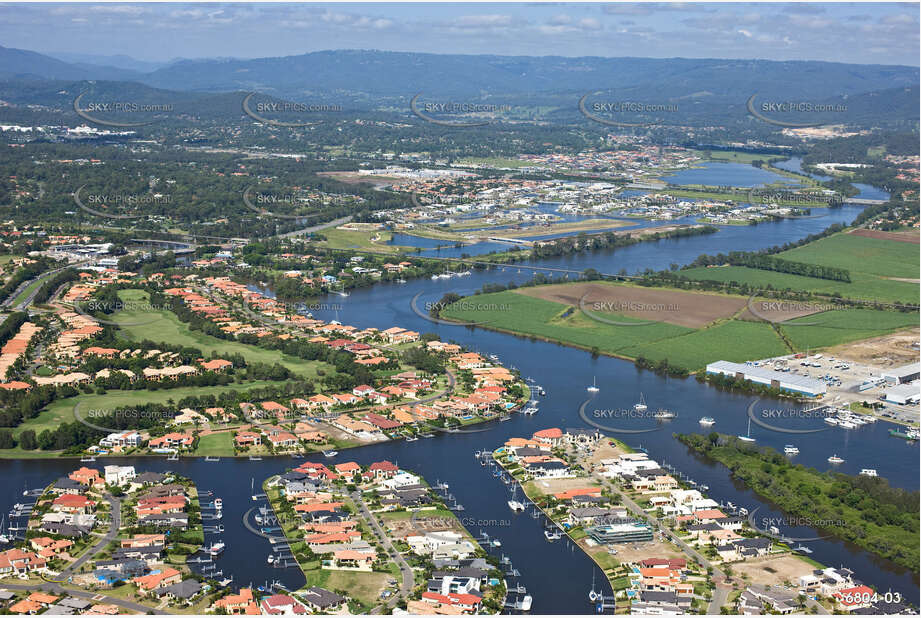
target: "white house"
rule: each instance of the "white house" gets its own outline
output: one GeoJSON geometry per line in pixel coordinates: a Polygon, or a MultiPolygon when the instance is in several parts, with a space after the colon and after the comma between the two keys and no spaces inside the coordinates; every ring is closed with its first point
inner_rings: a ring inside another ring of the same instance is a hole
{"type": "Polygon", "coordinates": [[[125,484],[135,478],[136,474],[134,466],[125,466],[109,465],[104,467],[104,477],[107,484],[120,486],[125,484]]]}

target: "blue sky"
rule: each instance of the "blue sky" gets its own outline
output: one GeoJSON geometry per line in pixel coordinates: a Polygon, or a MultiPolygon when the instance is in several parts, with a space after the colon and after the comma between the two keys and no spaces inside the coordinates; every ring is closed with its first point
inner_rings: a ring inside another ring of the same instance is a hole
{"type": "Polygon", "coordinates": [[[437,4],[433,3],[203,4],[90,4],[0,4],[0,44],[47,53],[60,52],[101,55],[123,54],[142,60],[163,61],[180,57],[256,57],[294,55],[325,49],[370,49],[440,53],[523,55],[752,58],[919,65],[919,4],[867,3],[734,3],[730,4],[636,3],[599,4],[535,3],[437,4]]]}

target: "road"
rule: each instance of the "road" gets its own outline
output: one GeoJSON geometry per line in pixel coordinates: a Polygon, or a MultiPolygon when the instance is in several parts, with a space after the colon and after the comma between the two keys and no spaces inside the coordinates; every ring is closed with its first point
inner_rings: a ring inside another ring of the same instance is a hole
{"type": "Polygon", "coordinates": [[[108,544],[116,539],[121,525],[121,501],[117,498],[107,493],[103,496],[109,504],[111,513],[111,520],[109,529],[103,537],[92,547],[86,551],[76,560],[61,572],[62,579],[69,577],[79,570],[82,565],[105,548],[108,544]]]}
{"type": "MultiPolygon", "coordinates": [[[[98,592],[92,592],[77,588],[67,587],[58,582],[45,581],[41,584],[12,584],[4,582],[2,588],[14,590],[33,592],[39,590],[60,595],[67,595],[103,604],[110,604],[141,613],[146,614],[152,611],[151,607],[123,599],[104,595],[98,592]]],[[[121,501],[117,498],[108,494],[103,495],[111,507],[111,519],[109,529],[100,540],[60,573],[59,577],[62,582],[70,579],[74,573],[78,572],[81,566],[100,552],[111,542],[116,539],[121,523],[121,501]]],[[[161,610],[156,611],[166,614],[171,613],[161,610]]]]}
{"type": "Polygon", "coordinates": [[[389,537],[380,526],[377,519],[369,510],[362,497],[360,492],[356,491],[350,494],[353,500],[358,507],[360,515],[370,524],[375,534],[388,553],[399,567],[402,577],[399,593],[391,597],[386,603],[371,610],[370,614],[378,614],[381,607],[392,607],[402,598],[408,598],[411,593],[415,584],[415,578],[412,569],[399,552],[393,546],[389,537]]]}
{"type": "Polygon", "coordinates": [[[311,233],[338,226],[351,221],[353,217],[350,215],[335,220],[294,231],[276,235],[277,238],[284,238],[311,233]]]}
{"type": "Polygon", "coordinates": [[[716,567],[704,556],[686,543],[654,517],[650,518],[646,512],[624,492],[613,483],[607,482],[607,487],[621,498],[622,502],[627,509],[640,518],[649,520],[658,530],[662,534],[668,537],[670,541],[678,547],[687,555],[706,568],[713,570],[713,577],[714,587],[713,596],[706,612],[711,615],[719,615],[721,607],[725,604],[729,594],[733,588],[725,583],[728,578],[725,572],[716,567]]]}

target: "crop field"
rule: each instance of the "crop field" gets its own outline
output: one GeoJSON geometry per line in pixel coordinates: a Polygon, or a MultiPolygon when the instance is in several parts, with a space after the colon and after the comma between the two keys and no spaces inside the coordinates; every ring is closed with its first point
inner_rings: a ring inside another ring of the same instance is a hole
{"type": "Polygon", "coordinates": [[[739,296],[690,292],[660,288],[653,288],[603,282],[580,282],[520,289],[518,293],[563,304],[579,306],[580,300],[591,313],[608,313],[619,314],[642,320],[654,320],[691,328],[700,328],[715,320],[730,317],[745,306],[746,298],[739,296]]]}
{"type": "Polygon", "coordinates": [[[901,329],[916,326],[918,322],[918,314],[864,309],[845,309],[825,312],[791,320],[780,327],[786,338],[800,351],[822,347],[827,347],[880,336],[901,329]]]}
{"type": "Polygon", "coordinates": [[[717,360],[726,360],[736,362],[781,355],[790,352],[770,324],[731,320],[681,336],[631,347],[623,351],[627,356],[634,357],[642,356],[650,360],[659,361],[666,359],[670,365],[682,366],[690,370],[702,369],[707,363],[717,360]]]}
{"type": "Polygon", "coordinates": [[[915,244],[853,234],[842,233],[778,254],[778,257],[800,262],[845,268],[850,271],[851,283],[842,282],[737,266],[713,267],[699,267],[680,271],[681,275],[691,279],[746,283],[765,288],[803,290],[855,299],[915,303],[919,300],[917,274],[920,268],[918,250],[915,244]]]}
{"type": "Polygon", "coordinates": [[[587,349],[597,347],[600,351],[611,354],[619,354],[622,349],[645,342],[677,336],[692,331],[687,328],[662,322],[650,322],[623,315],[605,314],[604,319],[616,319],[636,326],[612,325],[593,320],[570,306],[510,291],[480,295],[467,300],[471,303],[494,307],[490,309],[449,307],[442,312],[442,318],[480,323],[485,327],[564,343],[587,349]]]}
{"type": "Polygon", "coordinates": [[[919,270],[919,249],[910,243],[900,242],[854,234],[839,233],[804,246],[780,253],[779,257],[799,262],[844,268],[850,271],[885,277],[917,278],[919,270]]]}
{"type": "Polygon", "coordinates": [[[742,362],[881,336],[913,325],[917,320],[917,314],[867,309],[844,309],[822,310],[826,305],[814,303],[815,309],[772,307],[742,296],[692,292],[605,282],[578,282],[535,287],[473,296],[440,312],[443,318],[476,323],[484,328],[506,331],[631,359],[642,357],[655,362],[667,360],[669,365],[695,371],[716,360],[742,362]],[[582,299],[587,313],[578,308],[582,299]],[[759,307],[753,315],[749,305],[759,307]]]}

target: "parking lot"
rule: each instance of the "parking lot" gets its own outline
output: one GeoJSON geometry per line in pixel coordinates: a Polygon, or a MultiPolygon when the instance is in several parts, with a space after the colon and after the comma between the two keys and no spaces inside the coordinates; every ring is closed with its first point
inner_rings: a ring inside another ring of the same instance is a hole
{"type": "Polygon", "coordinates": [[[892,367],[865,364],[842,358],[818,354],[800,358],[790,355],[757,361],[753,364],[766,368],[824,381],[829,391],[822,401],[837,407],[845,407],[853,403],[876,403],[882,405],[873,414],[883,419],[918,426],[921,408],[918,404],[908,405],[899,405],[882,399],[886,390],[892,386],[880,377],[892,367]]]}

